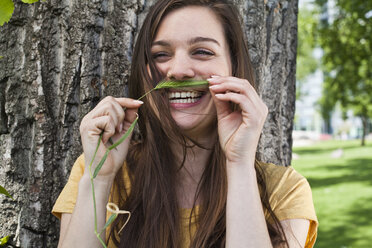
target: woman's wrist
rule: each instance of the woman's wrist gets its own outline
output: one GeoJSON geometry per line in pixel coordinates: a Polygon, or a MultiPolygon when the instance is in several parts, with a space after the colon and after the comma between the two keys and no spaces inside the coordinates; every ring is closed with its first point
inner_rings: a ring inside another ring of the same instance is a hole
{"type": "MultiPolygon", "coordinates": [[[[100,176],[98,175],[97,177],[93,179],[93,181],[96,193],[99,189],[100,192],[102,190],[110,192],[110,190],[114,180],[114,176],[100,176]]],[[[91,187],[91,178],[89,174],[89,172],[84,172],[83,176],[81,178],[79,183],[79,187],[88,188],[88,184],[90,189],[91,187]]]]}

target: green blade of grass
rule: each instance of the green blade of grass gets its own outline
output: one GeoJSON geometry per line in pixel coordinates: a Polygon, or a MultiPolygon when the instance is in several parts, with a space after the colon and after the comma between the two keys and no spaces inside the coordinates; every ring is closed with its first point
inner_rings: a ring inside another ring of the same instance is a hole
{"type": "Polygon", "coordinates": [[[10,237],[11,236],[6,236],[2,238],[0,238],[0,245],[1,247],[8,243],[8,241],[10,237]]]}
{"type": "Polygon", "coordinates": [[[7,190],[0,185],[0,194],[3,194],[9,197],[14,200],[10,194],[9,194],[7,190]]]}
{"type": "Polygon", "coordinates": [[[104,155],[99,163],[95,169],[93,176],[93,179],[96,178],[96,177],[101,169],[103,165],[107,158],[108,154],[110,150],[106,150],[105,154],[104,155]]]}
{"type": "Polygon", "coordinates": [[[107,149],[111,150],[115,148],[123,142],[132,132],[137,122],[139,117],[138,118],[138,114],[136,118],[130,126],[128,130],[125,133],[115,144],[112,145],[107,149]]]}
{"type": "Polygon", "coordinates": [[[93,178],[97,178],[96,177],[98,174],[104,163],[107,158],[108,154],[111,150],[115,148],[123,142],[132,132],[138,120],[138,115],[136,118],[130,126],[129,128],[121,138],[114,144],[109,147],[106,151],[106,152],[99,163],[95,169],[94,173],[93,174],[93,178]]]}
{"type": "Polygon", "coordinates": [[[112,214],[107,221],[103,228],[101,232],[102,234],[102,231],[106,229],[117,217],[117,214],[112,214]]]}
{"type": "Polygon", "coordinates": [[[156,87],[150,90],[136,100],[140,100],[150,93],[155,90],[169,88],[180,88],[193,87],[200,86],[207,87],[209,83],[208,81],[204,80],[192,81],[194,80],[191,80],[187,81],[162,81],[157,84],[156,87]]]}
{"type": "Polygon", "coordinates": [[[159,83],[155,88],[155,89],[172,88],[182,88],[187,87],[204,86],[208,86],[209,82],[205,80],[198,80],[194,81],[190,80],[191,81],[164,81],[159,83]]]}

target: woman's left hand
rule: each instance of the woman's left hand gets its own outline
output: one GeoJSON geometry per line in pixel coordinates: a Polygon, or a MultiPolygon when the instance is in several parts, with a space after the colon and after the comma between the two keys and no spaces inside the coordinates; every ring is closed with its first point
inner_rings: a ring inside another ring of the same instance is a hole
{"type": "Polygon", "coordinates": [[[254,157],[263,126],[268,113],[268,109],[251,84],[247,80],[234,77],[222,76],[214,76],[208,80],[210,84],[210,90],[217,110],[218,126],[218,132],[221,146],[225,153],[228,162],[239,163],[245,162],[248,159],[254,157]],[[235,103],[238,107],[236,111],[232,110],[230,102],[235,103]]]}

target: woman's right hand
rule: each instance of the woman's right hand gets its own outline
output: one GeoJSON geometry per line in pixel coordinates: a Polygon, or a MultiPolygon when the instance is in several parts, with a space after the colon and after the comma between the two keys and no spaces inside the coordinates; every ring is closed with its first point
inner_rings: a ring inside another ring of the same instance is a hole
{"type": "MultiPolygon", "coordinates": [[[[94,155],[101,133],[103,132],[102,140],[101,142],[92,166],[92,173],[94,172],[95,168],[101,160],[107,149],[111,144],[109,141],[110,137],[114,143],[119,140],[122,136],[129,128],[132,123],[136,118],[138,109],[143,103],[143,102],[127,98],[116,98],[109,96],[103,99],[98,105],[83,118],[80,127],[80,131],[84,153],[86,168],[85,173],[89,172],[88,167],[90,164],[94,155]]],[[[127,139],[114,149],[110,151],[105,162],[97,176],[101,178],[104,177],[114,178],[117,172],[123,165],[126,158],[131,137],[131,134],[127,139]]]]}

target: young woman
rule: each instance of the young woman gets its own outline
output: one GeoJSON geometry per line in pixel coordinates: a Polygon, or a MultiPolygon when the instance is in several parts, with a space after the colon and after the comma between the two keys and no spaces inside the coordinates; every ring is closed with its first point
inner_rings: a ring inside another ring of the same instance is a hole
{"type": "Polygon", "coordinates": [[[115,202],[120,208],[131,212],[131,218],[123,230],[119,232],[127,217],[120,215],[110,228],[105,237],[110,247],[235,247],[312,247],[315,241],[317,222],[311,196],[311,190],[306,180],[292,169],[259,162],[255,159],[256,149],[268,110],[254,89],[254,79],[245,40],[235,8],[225,0],[159,0],[151,9],[140,32],[134,53],[130,81],[130,98],[120,98],[106,97],[83,119],[80,128],[84,154],[79,157],[72,170],[68,183],[54,206],[53,213],[61,218],[60,247],[101,247],[94,233],[94,219],[90,179],[87,167],[92,159],[101,132],[103,142],[100,146],[95,164],[102,158],[111,137],[114,142],[123,135],[138,114],[141,139],[133,143],[128,139],[111,152],[94,182],[96,195],[99,231],[106,221],[106,204],[110,201],[115,202]],[[209,88],[196,87],[156,91],[150,94],[141,102],[135,100],[163,80],[179,81],[198,80],[208,80],[209,88]]]}

